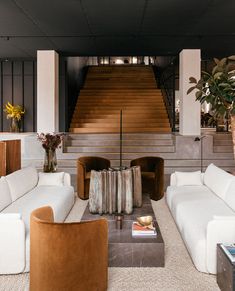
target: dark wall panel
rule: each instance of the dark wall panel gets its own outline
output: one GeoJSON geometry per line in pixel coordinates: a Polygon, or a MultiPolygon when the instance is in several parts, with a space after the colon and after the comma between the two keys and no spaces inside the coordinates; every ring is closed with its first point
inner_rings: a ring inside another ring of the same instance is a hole
{"type": "Polygon", "coordinates": [[[67,111],[68,106],[67,87],[67,70],[66,59],[62,57],[60,58],[59,67],[59,130],[60,132],[64,132],[68,131],[69,124],[68,123],[68,109],[67,111]]]}
{"type": "Polygon", "coordinates": [[[13,93],[14,101],[13,99],[14,104],[21,104],[23,99],[23,86],[22,75],[13,75],[13,93]]]}
{"type": "MultiPolygon", "coordinates": [[[[3,106],[5,109],[5,105],[9,102],[12,103],[12,75],[3,75],[3,97],[2,95],[3,101],[3,106]]],[[[10,120],[8,120],[6,119],[6,115],[4,112],[3,119],[3,131],[8,131],[9,129],[10,120]]]]}
{"type": "Polygon", "coordinates": [[[6,103],[9,102],[13,103],[15,105],[21,105],[25,107],[26,113],[23,119],[21,127],[22,131],[31,132],[35,130],[36,126],[36,64],[36,60],[17,60],[15,61],[0,61],[0,98],[1,102],[0,113],[0,131],[9,131],[10,122],[6,119],[6,115],[3,111],[6,103]]]}
{"type": "Polygon", "coordinates": [[[33,80],[33,76],[27,75],[25,75],[24,78],[24,107],[26,111],[26,113],[24,119],[24,127],[25,131],[29,132],[33,132],[34,130],[34,109],[33,111],[34,105],[34,101],[33,94],[34,96],[33,80]]]}
{"type": "Polygon", "coordinates": [[[67,57],[67,84],[68,88],[67,107],[67,130],[69,130],[69,126],[71,121],[74,110],[74,109],[76,105],[80,90],[83,86],[87,71],[88,57],[67,57]]]}
{"type": "Polygon", "coordinates": [[[3,102],[2,95],[3,97],[2,90],[2,81],[3,77],[2,70],[2,64],[0,61],[0,131],[2,130],[3,118],[3,102]]]}

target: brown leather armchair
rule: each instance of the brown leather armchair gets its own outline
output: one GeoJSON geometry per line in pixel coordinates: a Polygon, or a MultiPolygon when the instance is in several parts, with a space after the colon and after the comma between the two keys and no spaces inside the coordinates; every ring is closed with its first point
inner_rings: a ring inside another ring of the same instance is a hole
{"type": "Polygon", "coordinates": [[[83,199],[87,199],[89,198],[89,194],[90,178],[91,170],[95,170],[97,171],[105,169],[108,169],[110,166],[110,161],[104,158],[98,157],[80,157],[77,161],[77,191],[79,198],[83,199]]]}
{"type": "Polygon", "coordinates": [[[164,195],[164,161],[162,158],[158,157],[143,157],[131,161],[131,166],[139,166],[141,167],[142,189],[143,193],[147,193],[150,194],[150,198],[154,200],[158,200],[162,198],[164,195]]]}
{"type": "Polygon", "coordinates": [[[30,291],[88,291],[103,291],[107,290],[108,267],[108,227],[106,219],[74,223],[54,223],[52,207],[47,206],[34,210],[31,215],[30,228],[30,291]]]}

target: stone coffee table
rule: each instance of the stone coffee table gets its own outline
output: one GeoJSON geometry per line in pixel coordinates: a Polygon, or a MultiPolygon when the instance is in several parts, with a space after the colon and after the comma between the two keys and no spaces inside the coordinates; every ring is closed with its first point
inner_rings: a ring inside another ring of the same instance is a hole
{"type": "MultiPolygon", "coordinates": [[[[141,208],[134,208],[132,215],[124,215],[123,225],[122,229],[116,229],[116,223],[114,215],[101,215],[108,220],[109,232],[108,236],[109,257],[109,267],[164,267],[165,258],[164,251],[164,242],[152,208],[151,202],[149,196],[143,196],[143,204],[141,208]],[[155,225],[157,232],[157,237],[132,237],[132,222],[137,220],[135,217],[149,215],[153,216],[155,225]]],[[[81,220],[89,220],[100,219],[101,216],[98,214],[91,214],[87,207],[85,211],[81,220]]]]}

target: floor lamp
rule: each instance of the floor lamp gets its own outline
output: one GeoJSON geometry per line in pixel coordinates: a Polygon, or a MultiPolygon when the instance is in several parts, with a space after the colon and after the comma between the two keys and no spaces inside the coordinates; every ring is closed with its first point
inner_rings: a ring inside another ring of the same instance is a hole
{"type": "Polygon", "coordinates": [[[197,137],[193,140],[199,142],[200,142],[200,163],[201,173],[203,170],[203,144],[202,142],[203,138],[207,137],[204,135],[203,136],[197,137]]]}

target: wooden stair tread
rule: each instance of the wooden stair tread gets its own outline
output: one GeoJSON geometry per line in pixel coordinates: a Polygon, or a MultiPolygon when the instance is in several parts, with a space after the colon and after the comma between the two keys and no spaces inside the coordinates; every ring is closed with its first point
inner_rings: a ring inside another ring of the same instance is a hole
{"type": "Polygon", "coordinates": [[[120,110],[123,110],[123,131],[130,133],[142,133],[146,132],[153,133],[157,132],[170,133],[171,129],[161,90],[157,88],[157,86],[152,68],[145,66],[118,66],[98,67],[91,66],[89,68],[83,89],[80,90],[80,94],[75,107],[70,127],[70,132],[82,134],[89,133],[119,133],[120,110]]]}

